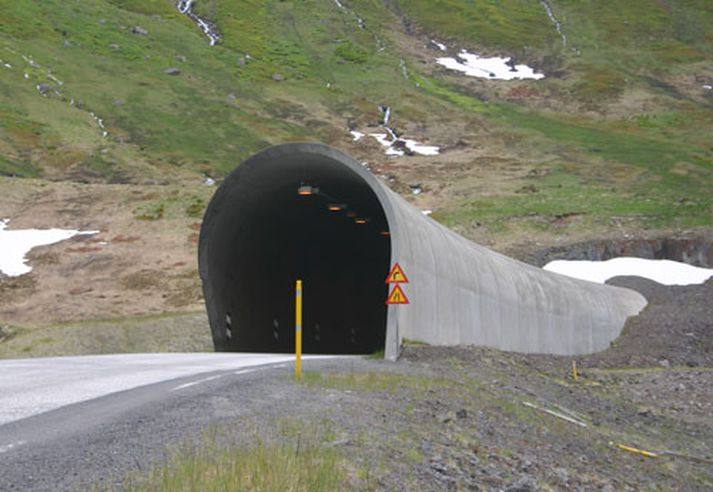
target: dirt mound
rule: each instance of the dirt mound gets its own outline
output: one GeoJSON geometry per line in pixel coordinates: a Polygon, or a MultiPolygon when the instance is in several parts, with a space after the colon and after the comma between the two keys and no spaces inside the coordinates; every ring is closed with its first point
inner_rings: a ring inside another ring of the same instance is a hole
{"type": "Polygon", "coordinates": [[[646,297],[650,304],[638,315],[628,320],[621,335],[608,350],[585,358],[587,364],[598,367],[671,365],[696,367],[701,366],[713,366],[713,280],[701,285],[677,286],[665,286],[649,280],[637,277],[619,277],[609,281],[611,284],[636,290],[646,297]]]}

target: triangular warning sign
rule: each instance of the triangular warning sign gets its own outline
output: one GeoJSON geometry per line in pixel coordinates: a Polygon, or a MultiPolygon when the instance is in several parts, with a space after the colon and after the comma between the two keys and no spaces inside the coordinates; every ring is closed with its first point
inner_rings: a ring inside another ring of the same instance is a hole
{"type": "Polygon", "coordinates": [[[394,264],[394,265],[386,279],[385,283],[408,283],[409,281],[398,262],[394,264]]]}
{"type": "Polygon", "coordinates": [[[398,283],[391,292],[385,304],[409,304],[409,301],[405,294],[398,283]]]}

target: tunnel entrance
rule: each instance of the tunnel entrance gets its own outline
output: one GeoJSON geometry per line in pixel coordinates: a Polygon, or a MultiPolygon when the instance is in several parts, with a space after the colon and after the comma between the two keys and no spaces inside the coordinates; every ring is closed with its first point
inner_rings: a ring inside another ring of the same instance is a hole
{"type": "Polygon", "coordinates": [[[388,274],[391,252],[390,232],[384,211],[372,188],[358,173],[332,156],[310,153],[263,152],[251,158],[236,169],[216,193],[207,211],[201,232],[200,267],[215,347],[220,351],[287,352],[294,351],[294,313],[295,279],[303,281],[303,351],[314,353],[369,353],[384,348],[387,315],[385,278],[388,274]]]}

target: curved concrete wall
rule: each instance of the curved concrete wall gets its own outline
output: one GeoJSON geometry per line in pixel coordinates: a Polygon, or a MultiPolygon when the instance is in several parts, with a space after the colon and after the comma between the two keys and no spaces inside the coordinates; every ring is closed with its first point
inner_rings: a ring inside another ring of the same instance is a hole
{"type": "MultiPolygon", "coordinates": [[[[638,313],[647,303],[643,296],[631,290],[578,280],[545,271],[504,256],[469,241],[424,215],[377,179],[352,158],[332,148],[320,144],[296,143],[272,147],[245,162],[276,161],[297,155],[330,160],[334,166],[343,166],[363,179],[373,191],[382,206],[391,234],[391,264],[399,262],[411,281],[403,286],[411,304],[389,306],[387,313],[385,352],[388,359],[397,358],[400,343],[404,338],[436,345],[480,345],[518,352],[572,355],[590,353],[605,349],[619,334],[627,318],[638,313]]],[[[199,250],[199,261],[209,315],[215,336],[220,315],[213,312],[214,287],[211,283],[206,238],[217,213],[213,200],[206,213],[199,250]]],[[[229,191],[226,187],[215,194],[222,202],[229,191]]],[[[237,178],[231,175],[225,183],[237,178]]]]}

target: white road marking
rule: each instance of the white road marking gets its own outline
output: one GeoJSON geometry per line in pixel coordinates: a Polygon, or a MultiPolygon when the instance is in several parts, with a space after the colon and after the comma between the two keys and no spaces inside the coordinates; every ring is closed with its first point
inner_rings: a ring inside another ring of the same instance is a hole
{"type": "Polygon", "coordinates": [[[214,376],[207,377],[199,380],[183,384],[171,389],[171,391],[174,391],[194,386],[202,383],[221,378],[224,375],[216,375],[214,376]]]}

